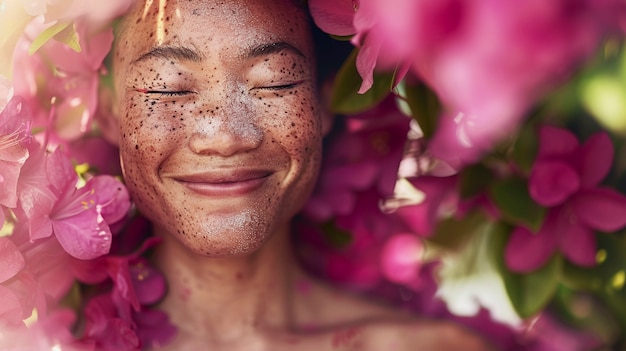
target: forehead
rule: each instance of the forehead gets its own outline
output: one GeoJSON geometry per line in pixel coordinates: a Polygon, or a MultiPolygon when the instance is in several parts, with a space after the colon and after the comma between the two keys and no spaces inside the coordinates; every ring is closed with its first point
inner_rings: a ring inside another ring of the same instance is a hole
{"type": "Polygon", "coordinates": [[[118,37],[116,51],[123,53],[120,61],[131,61],[151,49],[159,46],[176,44],[194,48],[209,54],[211,50],[219,51],[244,49],[268,42],[284,41],[292,45],[307,55],[312,55],[312,48],[307,20],[304,11],[291,0],[210,0],[206,1],[194,0],[139,0],[125,18],[118,37]]]}

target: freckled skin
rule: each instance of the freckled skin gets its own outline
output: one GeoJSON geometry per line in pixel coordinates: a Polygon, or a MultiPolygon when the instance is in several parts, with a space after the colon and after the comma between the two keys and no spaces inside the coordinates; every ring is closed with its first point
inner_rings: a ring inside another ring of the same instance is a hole
{"type": "Polygon", "coordinates": [[[288,222],[303,206],[313,187],[320,166],[322,131],[328,129],[321,115],[314,81],[313,52],[305,17],[302,11],[293,6],[294,0],[148,0],[139,2],[123,22],[114,53],[114,73],[117,103],[116,108],[120,153],[125,180],[137,207],[154,223],[155,233],[164,239],[155,251],[154,261],[168,279],[168,294],[158,307],[169,315],[180,334],[162,350],[270,350],[275,351],[376,350],[452,350],[481,351],[486,349],[480,339],[453,326],[416,320],[411,316],[330,288],[302,272],[290,251],[288,222]],[[178,180],[184,175],[237,169],[262,170],[269,175],[255,190],[237,196],[199,195],[178,180]],[[250,49],[278,42],[286,43],[296,49],[283,49],[248,56],[250,49]],[[185,48],[195,53],[190,60],[189,52],[159,54],[156,47],[185,48]]]}
{"type": "Polygon", "coordinates": [[[316,179],[320,162],[322,131],[315,86],[312,50],[305,19],[300,11],[293,9],[289,15],[297,19],[288,24],[262,19],[252,14],[266,11],[264,2],[256,2],[247,9],[227,4],[220,11],[231,16],[197,16],[210,10],[209,6],[186,1],[168,1],[162,15],[154,5],[142,19],[143,11],[135,11],[125,23],[133,23],[132,31],[123,30],[117,44],[114,67],[117,95],[119,103],[120,151],[125,179],[139,210],[169,234],[174,235],[193,251],[210,256],[254,253],[274,232],[285,229],[290,219],[300,210],[308,197],[316,179]],[[243,197],[214,199],[194,195],[171,178],[175,176],[221,168],[235,168],[268,169],[272,174],[261,188],[243,197]],[[160,57],[154,57],[134,62],[142,55],[158,45],[183,46],[196,50],[203,58],[198,62],[160,57]],[[288,50],[252,58],[242,57],[250,45],[286,41],[302,52],[303,57],[288,50]],[[164,17],[165,30],[159,32],[157,22],[164,17]]]}

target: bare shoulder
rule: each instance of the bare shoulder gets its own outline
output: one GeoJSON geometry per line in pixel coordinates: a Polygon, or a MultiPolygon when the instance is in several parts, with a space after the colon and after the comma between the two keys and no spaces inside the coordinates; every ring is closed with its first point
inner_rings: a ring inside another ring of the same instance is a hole
{"type": "Polygon", "coordinates": [[[448,321],[414,320],[408,323],[404,321],[397,322],[389,321],[366,326],[362,336],[363,350],[423,351],[496,351],[486,340],[475,333],[455,323],[448,321]]]}
{"type": "Polygon", "coordinates": [[[313,307],[310,316],[324,329],[331,331],[332,337],[333,350],[378,351],[383,350],[406,351],[455,351],[459,350],[470,351],[496,351],[493,347],[479,335],[464,327],[451,321],[423,319],[412,313],[406,312],[372,299],[326,286],[317,286],[309,298],[307,306],[313,307]]]}

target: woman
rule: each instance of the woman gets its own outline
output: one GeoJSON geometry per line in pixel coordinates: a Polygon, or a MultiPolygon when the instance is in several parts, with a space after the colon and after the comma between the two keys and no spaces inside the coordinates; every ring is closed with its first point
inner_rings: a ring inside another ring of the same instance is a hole
{"type": "Polygon", "coordinates": [[[305,12],[290,0],[174,1],[139,1],[125,18],[117,41],[114,63],[117,102],[113,126],[119,125],[118,141],[125,180],[138,209],[154,223],[154,234],[162,238],[153,260],[166,276],[170,290],[160,306],[180,330],[175,340],[162,349],[183,350],[483,350],[489,347],[479,338],[453,324],[422,320],[333,289],[305,275],[293,258],[289,241],[290,221],[303,206],[316,181],[320,161],[322,137],[329,130],[331,121],[322,113],[316,90],[313,50],[305,12]]]}

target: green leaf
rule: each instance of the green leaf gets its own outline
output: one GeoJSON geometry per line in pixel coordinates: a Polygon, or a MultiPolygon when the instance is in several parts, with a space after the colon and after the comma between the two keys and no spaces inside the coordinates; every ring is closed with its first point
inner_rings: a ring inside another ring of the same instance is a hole
{"type": "Polygon", "coordinates": [[[67,45],[75,51],[80,53],[81,49],[77,34],[74,27],[71,22],[59,22],[45,30],[34,39],[29,48],[29,54],[32,55],[36,52],[47,42],[52,38],[67,45]]]}
{"type": "Polygon", "coordinates": [[[467,246],[468,241],[473,240],[480,229],[484,227],[488,220],[485,214],[480,211],[474,211],[460,219],[457,219],[453,217],[438,222],[433,235],[427,241],[448,250],[459,251],[467,246]]]}
{"type": "Polygon", "coordinates": [[[344,63],[336,76],[333,87],[331,106],[331,111],[335,113],[344,114],[356,114],[367,110],[381,102],[386,97],[390,94],[394,76],[393,73],[374,73],[374,85],[364,94],[357,94],[363,80],[356,69],[356,57],[359,49],[355,49],[344,63]]]}
{"type": "Polygon", "coordinates": [[[441,104],[436,94],[424,84],[422,83],[415,85],[406,84],[404,89],[406,96],[406,100],[410,108],[412,116],[418,123],[424,134],[428,138],[433,134],[437,126],[439,115],[441,111],[441,104]]]}
{"type": "Polygon", "coordinates": [[[542,224],[546,213],[546,209],[533,201],[529,194],[527,184],[523,179],[517,178],[507,178],[494,183],[489,190],[489,194],[496,205],[501,211],[504,218],[513,224],[525,226],[535,232],[538,231],[542,224]]]}
{"type": "Polygon", "coordinates": [[[531,317],[543,309],[553,297],[559,284],[559,280],[562,264],[562,259],[560,255],[555,255],[541,268],[533,272],[526,274],[519,274],[510,272],[506,267],[504,260],[504,249],[509,236],[505,233],[510,229],[503,229],[507,227],[503,225],[499,235],[493,235],[491,242],[493,246],[490,250],[495,256],[498,269],[502,277],[508,295],[517,313],[523,318],[531,317]]]}
{"type": "Polygon", "coordinates": [[[335,248],[342,248],[346,247],[353,241],[353,236],[350,232],[340,229],[331,221],[322,224],[321,228],[324,237],[331,246],[335,248]]]}
{"type": "Polygon", "coordinates": [[[463,169],[460,175],[460,180],[459,189],[461,197],[465,199],[475,196],[485,191],[493,180],[494,176],[491,170],[482,164],[474,164],[463,169]]]}
{"type": "Polygon", "coordinates": [[[536,157],[538,149],[538,137],[535,125],[531,123],[532,124],[526,124],[521,128],[513,145],[512,154],[513,161],[524,171],[529,174],[536,157]]]}

